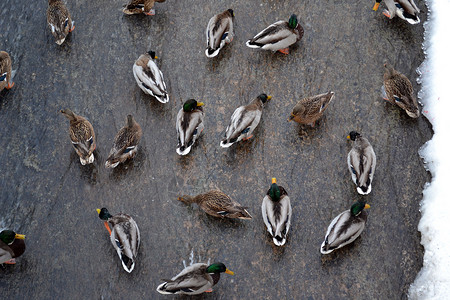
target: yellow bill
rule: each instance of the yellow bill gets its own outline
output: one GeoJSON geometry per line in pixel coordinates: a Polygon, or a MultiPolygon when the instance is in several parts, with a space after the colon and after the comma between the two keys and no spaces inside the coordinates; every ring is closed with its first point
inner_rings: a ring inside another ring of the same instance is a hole
{"type": "Polygon", "coordinates": [[[234,272],[230,271],[232,270],[226,269],[225,273],[229,274],[230,275],[234,275],[234,272]]]}
{"type": "Polygon", "coordinates": [[[370,205],[369,204],[365,204],[364,210],[365,209],[371,208],[370,207],[370,205]]]}
{"type": "Polygon", "coordinates": [[[20,239],[24,240],[25,239],[25,235],[21,234],[16,234],[15,237],[15,239],[20,239]]]}
{"type": "Polygon", "coordinates": [[[197,102],[197,106],[202,106],[205,104],[202,102],[197,102]]]}
{"type": "Polygon", "coordinates": [[[376,11],[378,10],[380,3],[376,2],[373,7],[373,10],[376,11]]]}
{"type": "Polygon", "coordinates": [[[276,183],[276,178],[272,178],[272,184],[275,183],[276,183]]]}

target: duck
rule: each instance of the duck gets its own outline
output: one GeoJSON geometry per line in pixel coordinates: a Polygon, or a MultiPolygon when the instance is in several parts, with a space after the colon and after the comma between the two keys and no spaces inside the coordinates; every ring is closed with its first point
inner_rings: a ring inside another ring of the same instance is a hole
{"type": "Polygon", "coordinates": [[[148,94],[156,98],[159,102],[163,103],[167,103],[169,101],[169,97],[163,75],[158,67],[153,60],[158,58],[153,51],[148,51],[147,53],[143,54],[138,58],[134,64],[133,69],[133,73],[138,85],[144,93],[148,94]]]}
{"type": "Polygon", "coordinates": [[[127,115],[127,122],[125,126],[121,128],[115,137],[113,146],[110,151],[109,155],[105,163],[105,168],[115,168],[118,164],[126,161],[127,159],[132,158],[136,155],[137,151],[137,146],[139,143],[142,136],[142,130],[139,124],[135,120],[132,115],[127,115]]]}
{"type": "Polygon", "coordinates": [[[60,111],[64,116],[68,118],[70,122],[69,133],[72,144],[76,152],[80,158],[80,161],[82,165],[90,164],[94,162],[94,155],[93,153],[96,147],[96,138],[94,130],[92,124],[85,118],[81,116],[76,114],[69,109],[64,109],[60,111]]]}
{"type": "Polygon", "coordinates": [[[15,258],[20,257],[24,253],[26,248],[24,240],[26,236],[22,234],[18,234],[11,230],[4,230],[0,232],[0,264],[15,264],[16,262],[15,258]]]}
{"type": "Polygon", "coordinates": [[[347,137],[347,139],[354,142],[352,148],[348,154],[347,159],[348,167],[352,177],[353,182],[355,183],[357,188],[357,192],[362,195],[366,195],[370,193],[372,189],[372,183],[375,170],[376,166],[376,156],[372,146],[366,138],[362,136],[356,131],[351,131],[347,137]]]}
{"type": "Polygon", "coordinates": [[[205,51],[205,55],[210,58],[217,56],[219,52],[224,46],[232,41],[234,36],[233,25],[233,21],[234,13],[232,9],[228,9],[221,13],[214,16],[209,20],[206,31],[207,43],[207,48],[205,51]]]}
{"type": "Polygon", "coordinates": [[[161,3],[167,1],[165,0],[132,0],[123,8],[123,12],[128,15],[145,13],[144,14],[151,16],[155,15],[155,9],[153,9],[155,2],[157,2],[161,3]]]}
{"type": "MultiPolygon", "coordinates": [[[[390,19],[394,18],[396,15],[410,24],[414,25],[420,23],[419,14],[420,10],[415,3],[414,0],[385,0],[385,3],[388,9],[383,11],[383,14],[390,19]]],[[[377,0],[373,8],[374,11],[377,11],[382,0],[377,0]]]]}
{"type": "Polygon", "coordinates": [[[9,90],[13,87],[15,83],[13,82],[12,81],[12,64],[11,59],[8,53],[4,51],[0,51],[0,92],[5,88],[9,90]]]}
{"type": "Polygon", "coordinates": [[[292,121],[293,120],[301,124],[307,124],[314,127],[316,121],[321,118],[324,112],[334,97],[334,92],[330,91],[330,92],[325,93],[310,97],[307,97],[301,100],[295,105],[291,114],[288,121],[292,121]]]}
{"type": "Polygon", "coordinates": [[[293,14],[289,17],[289,21],[284,21],[280,20],[272,24],[259,33],[254,37],[246,42],[246,45],[251,48],[258,48],[266,50],[270,50],[274,52],[278,51],[284,54],[289,54],[289,47],[298,41],[303,37],[304,31],[302,26],[298,22],[297,16],[293,14]]]}
{"type": "Polygon", "coordinates": [[[110,239],[122,263],[123,268],[130,274],[134,269],[140,243],[140,231],[134,219],[129,215],[123,213],[119,213],[113,216],[109,212],[107,208],[96,209],[100,219],[104,220],[104,225],[110,235],[110,239]],[[113,227],[111,231],[109,224],[113,227]]]}
{"type": "Polygon", "coordinates": [[[225,273],[230,275],[234,275],[234,272],[230,271],[222,262],[216,262],[208,266],[206,263],[196,263],[187,267],[174,277],[169,280],[164,279],[165,281],[157,287],[157,291],[162,294],[174,294],[197,295],[206,292],[212,292],[212,287],[217,284],[220,279],[220,274],[225,273]]]}
{"type": "Polygon", "coordinates": [[[49,5],[47,11],[47,22],[50,27],[52,33],[55,38],[58,45],[61,45],[65,40],[68,34],[75,29],[74,23],[68,10],[62,0],[49,0],[48,3],[49,5]]]}
{"type": "Polygon", "coordinates": [[[263,199],[262,206],[262,213],[263,219],[268,231],[273,238],[273,241],[276,246],[283,246],[286,241],[286,237],[290,227],[292,213],[292,209],[288,195],[285,189],[281,186],[277,185],[276,178],[272,178],[272,183],[266,195],[263,199]]]}
{"type": "Polygon", "coordinates": [[[393,104],[397,105],[405,111],[409,117],[414,118],[418,118],[421,114],[417,100],[414,94],[413,88],[411,83],[407,77],[396,70],[390,65],[390,64],[386,63],[384,64],[385,72],[383,77],[384,81],[382,92],[383,90],[383,98],[393,104]]]}
{"type": "Polygon", "coordinates": [[[203,108],[204,102],[198,102],[194,99],[189,99],[184,103],[182,108],[178,111],[176,122],[176,126],[178,141],[176,152],[180,155],[187,155],[190,151],[192,146],[201,134],[204,128],[204,122],[203,124],[204,116],[203,108]]]}
{"type": "Polygon", "coordinates": [[[323,254],[328,254],[335,250],[353,242],[362,232],[366,223],[368,214],[364,209],[370,208],[370,205],[364,201],[359,200],[353,204],[350,209],[343,212],[334,218],[328,227],[323,243],[321,245],[320,252],[323,254]]]}
{"type": "Polygon", "coordinates": [[[247,105],[238,107],[231,116],[231,120],[230,125],[227,126],[225,134],[225,138],[220,142],[220,146],[224,148],[228,148],[235,143],[243,140],[247,140],[252,137],[252,133],[259,123],[262,115],[262,110],[265,103],[269,101],[273,97],[267,95],[264,93],[258,96],[247,105]]]}
{"type": "Polygon", "coordinates": [[[246,209],[248,207],[244,207],[235,201],[231,199],[232,198],[219,190],[212,190],[205,193],[198,195],[194,197],[187,195],[183,195],[177,199],[187,204],[195,203],[204,211],[208,214],[215,217],[224,218],[233,218],[244,219],[248,220],[253,218],[246,209]]]}

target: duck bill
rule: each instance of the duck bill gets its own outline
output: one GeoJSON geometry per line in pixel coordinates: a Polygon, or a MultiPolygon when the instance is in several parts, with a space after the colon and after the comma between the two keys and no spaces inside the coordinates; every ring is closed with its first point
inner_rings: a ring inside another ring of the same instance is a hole
{"type": "Polygon", "coordinates": [[[267,96],[267,101],[271,100],[272,98],[272,96],[267,96]]]}
{"type": "Polygon", "coordinates": [[[364,209],[366,209],[370,208],[370,205],[369,204],[365,204],[364,209]]]}
{"type": "Polygon", "coordinates": [[[373,7],[373,11],[377,11],[379,7],[380,3],[378,2],[376,2],[373,7]]]}
{"type": "Polygon", "coordinates": [[[272,178],[272,184],[276,183],[276,178],[272,178]]]}
{"type": "Polygon", "coordinates": [[[204,103],[202,102],[197,102],[197,106],[199,106],[199,107],[204,105],[204,103]]]}
{"type": "Polygon", "coordinates": [[[16,234],[15,237],[15,239],[19,239],[24,240],[25,239],[25,235],[21,234],[16,234]]]}
{"type": "Polygon", "coordinates": [[[350,141],[350,135],[349,135],[346,137],[348,141],[349,139],[350,141]]]}
{"type": "Polygon", "coordinates": [[[100,209],[96,209],[97,213],[100,214],[101,210],[100,209]]]}
{"type": "Polygon", "coordinates": [[[291,115],[288,119],[287,121],[289,122],[293,120],[295,116],[293,115],[291,115]]]}
{"type": "Polygon", "coordinates": [[[225,273],[229,274],[230,275],[234,275],[234,272],[230,271],[232,270],[226,269],[225,273]]]}

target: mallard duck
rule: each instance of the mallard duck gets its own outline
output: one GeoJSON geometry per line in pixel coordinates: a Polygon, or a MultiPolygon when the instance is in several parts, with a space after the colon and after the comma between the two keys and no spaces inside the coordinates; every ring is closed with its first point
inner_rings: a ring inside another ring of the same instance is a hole
{"type": "Polygon", "coordinates": [[[207,48],[205,51],[206,57],[215,57],[224,46],[229,43],[233,40],[234,33],[233,28],[233,21],[234,13],[232,9],[227,10],[214,16],[210,19],[206,30],[207,44],[207,48]]]}
{"type": "Polygon", "coordinates": [[[207,264],[201,263],[197,263],[187,267],[181,272],[170,280],[162,279],[166,281],[159,285],[156,290],[162,294],[177,294],[196,295],[205,292],[212,292],[212,287],[220,280],[220,273],[224,272],[231,275],[235,274],[226,268],[224,264],[219,261],[208,266],[207,264]]]}
{"type": "Polygon", "coordinates": [[[330,92],[310,97],[305,98],[299,101],[294,107],[290,117],[289,116],[288,122],[293,120],[301,124],[308,124],[314,127],[315,122],[321,117],[334,97],[334,92],[330,91],[330,92]]]}
{"type": "Polygon", "coordinates": [[[298,22],[296,14],[292,14],[288,22],[286,21],[278,21],[272,24],[259,33],[254,37],[246,42],[246,45],[251,48],[260,48],[265,50],[278,51],[284,54],[289,54],[289,46],[295,43],[301,39],[303,35],[304,31],[302,27],[298,22]]]}
{"type": "Polygon", "coordinates": [[[139,124],[135,120],[132,115],[127,115],[127,124],[121,128],[115,137],[113,146],[110,152],[105,165],[106,168],[115,168],[118,164],[126,161],[127,159],[132,158],[136,155],[137,151],[137,146],[139,143],[142,136],[142,130],[139,124]]]}
{"type": "Polygon", "coordinates": [[[353,204],[350,209],[343,212],[334,218],[328,227],[324,242],[322,243],[320,251],[323,254],[328,254],[335,250],[353,242],[362,232],[365,226],[367,219],[367,212],[363,210],[371,207],[363,201],[358,201],[353,204]]]}
{"type": "Polygon", "coordinates": [[[194,99],[190,99],[185,102],[182,107],[179,111],[177,116],[176,125],[177,135],[178,139],[178,143],[176,151],[179,155],[187,155],[190,151],[192,146],[196,140],[201,134],[204,128],[203,120],[204,118],[204,114],[202,106],[205,104],[202,102],[198,102],[194,99]]]}
{"type": "Polygon", "coordinates": [[[4,230],[0,232],[0,264],[16,264],[15,258],[19,257],[24,253],[26,248],[24,240],[26,235],[18,234],[11,230],[4,230]]]}
{"type": "Polygon", "coordinates": [[[397,105],[404,110],[410,117],[414,118],[418,118],[420,114],[419,106],[414,94],[413,88],[411,83],[407,77],[394,69],[392,66],[387,63],[384,64],[385,70],[384,76],[383,95],[384,99],[392,103],[397,105]]]}
{"type": "Polygon", "coordinates": [[[346,138],[354,141],[353,146],[348,155],[347,159],[348,167],[352,177],[353,182],[356,184],[358,193],[364,195],[368,195],[371,191],[371,186],[375,170],[376,164],[376,156],[374,151],[371,145],[367,139],[359,134],[358,132],[352,131],[346,138]]]}
{"type": "Polygon", "coordinates": [[[89,164],[94,162],[94,157],[93,153],[96,147],[96,139],[94,130],[92,124],[88,120],[81,116],[75,114],[69,109],[65,109],[60,111],[62,114],[68,118],[70,122],[69,133],[72,144],[77,154],[79,155],[81,164],[84,165],[89,164]]]}
{"type": "Polygon", "coordinates": [[[132,217],[126,214],[120,213],[112,216],[106,208],[98,209],[97,210],[100,219],[105,220],[104,224],[110,235],[110,239],[122,263],[123,268],[129,273],[133,271],[140,243],[140,232],[136,223],[132,217]],[[109,224],[113,227],[111,231],[109,224]]]}
{"type": "Polygon", "coordinates": [[[150,16],[155,15],[155,9],[153,9],[155,2],[157,2],[161,3],[167,1],[165,0],[132,0],[123,8],[123,12],[128,15],[137,14],[143,13],[150,16]]]}
{"type": "Polygon", "coordinates": [[[75,29],[74,22],[71,18],[71,16],[64,3],[62,0],[49,0],[48,3],[49,5],[47,11],[47,21],[53,35],[56,39],[56,44],[60,45],[64,42],[69,32],[71,32],[75,29]]]}
{"type": "Polygon", "coordinates": [[[225,139],[220,142],[220,146],[224,148],[228,148],[233,144],[242,140],[247,140],[252,137],[252,133],[259,123],[261,117],[264,104],[272,98],[272,96],[268,96],[265,94],[261,94],[247,105],[238,107],[234,112],[231,117],[230,125],[226,128],[225,139]]]}
{"type": "MultiPolygon", "coordinates": [[[[385,0],[385,3],[388,9],[383,11],[383,14],[390,19],[392,19],[396,15],[411,24],[416,24],[420,23],[419,15],[420,11],[413,0],[385,0]]],[[[377,11],[382,0],[377,0],[373,8],[374,11],[377,11]]]]}
{"type": "Polygon", "coordinates": [[[0,93],[4,88],[9,89],[10,89],[14,86],[14,82],[12,82],[12,66],[11,59],[8,53],[4,51],[0,51],[0,93]]]}
{"type": "Polygon", "coordinates": [[[200,194],[194,197],[185,195],[177,199],[187,204],[193,203],[197,203],[198,206],[208,214],[217,217],[224,218],[224,217],[228,218],[251,219],[252,217],[246,209],[247,207],[242,206],[220,190],[212,190],[202,194],[200,194]]]}
{"type": "Polygon", "coordinates": [[[153,51],[149,51],[139,57],[136,61],[133,66],[133,73],[138,85],[144,93],[148,94],[156,98],[159,102],[163,103],[167,103],[169,101],[169,97],[163,75],[158,67],[153,60],[158,58],[153,51]]]}
{"type": "Polygon", "coordinates": [[[290,223],[292,214],[292,210],[288,194],[282,186],[278,186],[276,182],[276,178],[272,178],[272,184],[262,202],[262,213],[263,219],[268,231],[273,238],[273,241],[276,246],[283,246],[286,241],[286,237],[290,227],[290,223]]]}

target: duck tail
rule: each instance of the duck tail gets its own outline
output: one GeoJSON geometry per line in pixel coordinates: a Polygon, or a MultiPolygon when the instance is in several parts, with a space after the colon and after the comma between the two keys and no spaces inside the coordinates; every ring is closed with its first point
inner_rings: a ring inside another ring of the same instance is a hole
{"type": "Polygon", "coordinates": [[[371,184],[367,185],[369,186],[358,186],[357,188],[357,192],[362,195],[366,195],[370,193],[371,191],[371,184]]]}
{"type": "Polygon", "coordinates": [[[242,208],[240,211],[240,215],[237,217],[240,219],[244,219],[248,220],[253,218],[252,217],[245,208],[242,208]]]}
{"type": "Polygon", "coordinates": [[[178,147],[176,150],[177,154],[178,154],[182,156],[186,155],[190,152],[192,145],[188,147],[182,146],[178,147]]]}
{"type": "Polygon", "coordinates": [[[286,239],[279,234],[274,237],[273,236],[273,241],[276,246],[283,246],[285,244],[286,240],[286,239]]]}
{"type": "Polygon", "coordinates": [[[208,48],[205,51],[205,55],[210,58],[217,56],[220,50],[220,48],[216,49],[208,48]]]}
{"type": "Polygon", "coordinates": [[[166,286],[167,282],[164,282],[158,286],[156,290],[158,292],[162,294],[175,294],[166,290],[166,286]]]}
{"type": "Polygon", "coordinates": [[[253,48],[258,49],[262,47],[264,45],[256,43],[251,41],[252,40],[248,40],[246,43],[246,46],[250,48],[253,48]]]}
{"type": "Polygon", "coordinates": [[[224,140],[220,142],[220,146],[223,148],[227,148],[234,144],[234,142],[226,141],[228,140],[224,140]]]}

